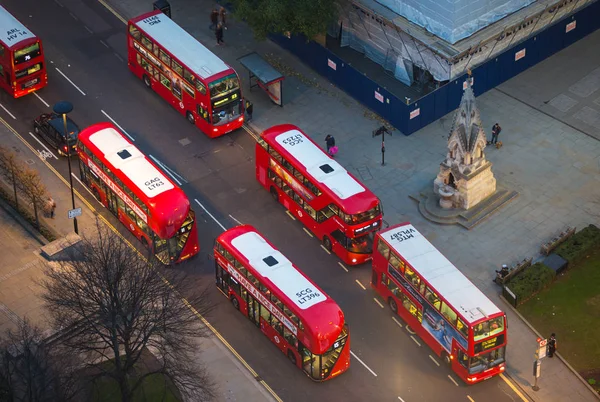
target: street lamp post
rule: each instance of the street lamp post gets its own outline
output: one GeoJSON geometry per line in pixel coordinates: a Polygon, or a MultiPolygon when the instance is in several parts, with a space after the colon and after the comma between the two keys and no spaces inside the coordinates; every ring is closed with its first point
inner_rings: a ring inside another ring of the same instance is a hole
{"type": "Polygon", "coordinates": [[[385,134],[387,133],[391,136],[391,132],[387,129],[385,125],[382,125],[381,127],[373,131],[372,136],[373,137],[375,137],[381,135],[382,142],[381,143],[382,162],[381,163],[382,166],[385,165],[385,134]]]}
{"type": "MultiPolygon", "coordinates": [[[[72,174],[71,163],[71,138],[68,130],[67,123],[67,114],[73,110],[73,104],[67,101],[60,101],[54,105],[53,110],[56,113],[62,115],[67,146],[67,155],[70,187],[72,203],[72,209],[75,210],[75,204],[74,195],[72,174]]],[[[73,218],[74,228],[74,232],[78,235],[78,229],[77,218],[75,217],[73,218]]]]}

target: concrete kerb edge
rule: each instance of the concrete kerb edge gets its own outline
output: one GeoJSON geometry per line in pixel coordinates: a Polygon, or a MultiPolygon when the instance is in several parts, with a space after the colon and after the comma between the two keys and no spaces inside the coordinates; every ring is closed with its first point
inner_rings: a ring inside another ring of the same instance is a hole
{"type": "Polygon", "coordinates": [[[28,222],[10,205],[4,200],[0,198],[0,206],[14,219],[34,238],[43,246],[49,243],[47,239],[28,222]]]}
{"type": "MultiPolygon", "coordinates": [[[[559,360],[565,364],[569,370],[573,372],[576,376],[592,393],[596,398],[596,399],[600,400],[600,395],[594,389],[562,356],[558,352],[554,352],[559,359],[559,360]]],[[[537,331],[520,313],[517,309],[512,306],[501,294],[500,298],[529,328],[531,330],[540,338],[544,338],[544,336],[537,331]]],[[[527,393],[529,392],[523,390],[527,393]]]]}

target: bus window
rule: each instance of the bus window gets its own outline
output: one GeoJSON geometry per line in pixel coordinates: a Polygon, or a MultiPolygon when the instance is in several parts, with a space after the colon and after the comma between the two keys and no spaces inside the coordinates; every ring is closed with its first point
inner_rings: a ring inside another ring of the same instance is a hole
{"type": "Polygon", "coordinates": [[[406,267],[405,274],[406,278],[411,282],[414,287],[418,289],[419,287],[420,282],[420,278],[410,267],[406,267]]]}
{"type": "Polygon", "coordinates": [[[129,28],[129,32],[132,37],[137,40],[140,40],[141,36],[139,29],[133,25],[130,25],[129,28]]]}
{"type": "Polygon", "coordinates": [[[461,333],[463,335],[466,337],[468,337],[468,327],[464,324],[460,318],[457,318],[456,325],[457,328],[461,333]]]}
{"type": "Polygon", "coordinates": [[[432,291],[430,287],[428,286],[427,285],[425,292],[425,296],[430,303],[438,310],[440,309],[440,300],[436,293],[432,291]]]}
{"type": "Polygon", "coordinates": [[[442,314],[450,323],[455,324],[457,323],[457,315],[452,308],[449,307],[446,303],[442,301],[441,306],[441,310],[440,310],[442,314]]]}
{"type": "Polygon", "coordinates": [[[282,324],[275,316],[271,315],[271,326],[280,334],[284,333],[283,332],[283,326],[282,324]]]}
{"type": "Polygon", "coordinates": [[[378,240],[378,244],[377,249],[378,251],[386,260],[389,259],[389,254],[390,250],[386,243],[383,240],[379,239],[378,240]]]}

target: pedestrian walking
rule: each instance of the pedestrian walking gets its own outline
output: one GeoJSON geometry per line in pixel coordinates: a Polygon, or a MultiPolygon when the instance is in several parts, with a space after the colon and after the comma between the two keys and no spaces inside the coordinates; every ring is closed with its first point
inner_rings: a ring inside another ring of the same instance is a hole
{"type": "Polygon", "coordinates": [[[225,30],[226,29],[227,29],[226,19],[226,15],[227,13],[225,8],[223,7],[221,7],[219,11],[220,22],[221,22],[225,30]]]}
{"type": "Polygon", "coordinates": [[[332,153],[330,152],[333,147],[335,147],[335,138],[331,135],[327,135],[325,138],[327,150],[327,151],[330,155],[332,153]]]}
{"type": "Polygon", "coordinates": [[[55,211],[56,207],[56,204],[52,197],[48,197],[47,201],[46,202],[46,209],[47,213],[50,218],[54,218],[55,211]]]}
{"type": "Polygon", "coordinates": [[[548,341],[548,357],[552,358],[557,348],[557,342],[556,338],[555,333],[552,333],[550,338],[548,341]]]}
{"type": "Polygon", "coordinates": [[[221,45],[224,44],[223,37],[223,27],[222,23],[218,23],[216,27],[215,33],[217,42],[217,45],[221,45]]]}
{"type": "Polygon", "coordinates": [[[219,21],[219,11],[215,8],[214,8],[211,13],[210,18],[211,24],[209,28],[209,29],[214,30],[215,30],[219,21]]]}
{"type": "Polygon", "coordinates": [[[498,137],[501,131],[501,128],[499,124],[497,123],[496,122],[492,128],[492,138],[491,142],[492,144],[496,144],[498,141],[498,137]]]}
{"type": "Polygon", "coordinates": [[[246,101],[246,107],[247,121],[250,122],[248,121],[252,120],[253,109],[253,105],[250,101],[246,101]]]}

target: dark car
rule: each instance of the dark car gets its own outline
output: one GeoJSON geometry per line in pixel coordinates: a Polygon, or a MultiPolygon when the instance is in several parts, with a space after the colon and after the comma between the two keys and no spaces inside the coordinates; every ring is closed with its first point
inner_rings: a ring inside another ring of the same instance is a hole
{"type": "MultiPolygon", "coordinates": [[[[62,116],[55,113],[44,113],[34,120],[34,129],[35,133],[44,139],[49,144],[58,151],[59,155],[67,156],[67,137],[62,116]]],[[[68,141],[71,146],[71,155],[73,156],[77,154],[76,149],[76,141],[80,130],[78,126],[74,121],[67,117],[67,129],[69,137],[68,141]]]]}

